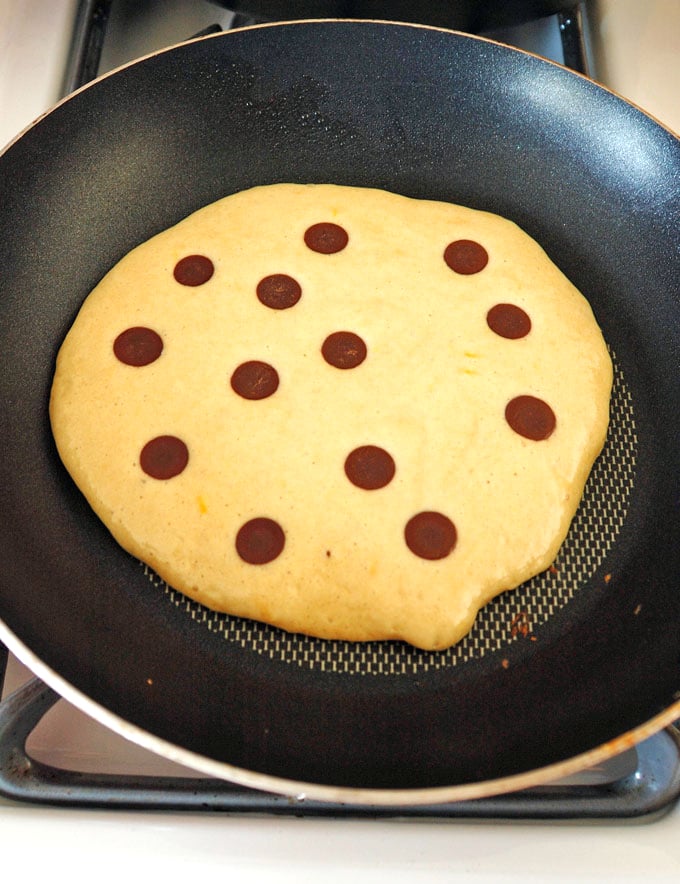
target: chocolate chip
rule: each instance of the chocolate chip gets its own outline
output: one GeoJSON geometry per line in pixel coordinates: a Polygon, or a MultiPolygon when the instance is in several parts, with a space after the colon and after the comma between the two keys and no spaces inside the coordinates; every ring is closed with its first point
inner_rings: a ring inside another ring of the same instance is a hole
{"type": "Polygon", "coordinates": [[[541,441],[547,439],[553,432],[556,426],[556,417],[550,406],[542,399],[529,395],[521,395],[511,400],[507,405],[505,411],[505,419],[513,431],[522,436],[534,441],[541,441]]]}
{"type": "Polygon", "coordinates": [[[153,330],[145,327],[131,327],[120,333],[116,338],[113,345],[114,354],[119,361],[127,365],[139,367],[148,365],[158,359],[163,349],[163,341],[159,334],[153,330]]]}
{"type": "Polygon", "coordinates": [[[457,532],[454,524],[449,518],[438,512],[424,511],[411,518],[405,527],[405,540],[408,547],[415,555],[428,560],[435,560],[447,557],[453,550],[457,541],[457,532]]]}
{"type": "Polygon", "coordinates": [[[490,329],[498,335],[507,339],[518,339],[526,336],[530,332],[532,325],[530,317],[523,309],[515,305],[507,303],[498,303],[487,312],[487,323],[490,329]]]}
{"type": "Polygon", "coordinates": [[[208,257],[201,255],[190,255],[181,259],[175,266],[173,274],[176,281],[182,285],[194,287],[199,286],[207,282],[212,276],[214,272],[214,266],[212,261],[208,257]]]}
{"type": "Polygon", "coordinates": [[[486,267],[489,257],[485,248],[475,241],[464,239],[450,242],[444,252],[444,260],[451,270],[459,274],[468,275],[478,273],[486,267]]]}
{"type": "Polygon", "coordinates": [[[336,253],[344,249],[347,245],[349,238],[345,229],[339,225],[329,222],[321,222],[311,226],[305,231],[304,238],[305,243],[309,249],[319,253],[326,254],[336,253]]]}
{"type": "Polygon", "coordinates": [[[347,477],[355,486],[368,490],[374,490],[386,486],[393,479],[395,472],[395,464],[391,455],[381,447],[370,445],[357,447],[347,456],[344,467],[347,477]]]}
{"type": "Polygon", "coordinates": [[[300,284],[291,276],[284,274],[273,274],[260,280],[256,288],[257,296],[261,303],[272,309],[279,310],[287,309],[295,305],[300,299],[302,292],[300,284]]]}
{"type": "Polygon", "coordinates": [[[258,400],[266,398],[275,393],[279,385],[279,377],[276,369],[267,363],[255,360],[243,363],[236,368],[231,377],[231,387],[240,396],[249,400],[258,400]]]}
{"type": "Polygon", "coordinates": [[[352,332],[341,331],[330,334],[325,340],[321,348],[323,356],[327,363],[339,369],[349,369],[357,367],[365,360],[367,353],[366,345],[361,337],[352,332]]]}
{"type": "Polygon", "coordinates": [[[140,467],[146,474],[155,479],[164,480],[172,478],[178,475],[186,468],[189,457],[187,446],[181,439],[171,435],[163,435],[155,438],[146,443],[140,454],[140,467]]]}
{"type": "Polygon", "coordinates": [[[277,558],[283,550],[285,543],[285,535],[280,525],[274,520],[264,517],[258,517],[247,522],[239,529],[236,539],[236,547],[238,554],[242,560],[250,564],[259,565],[265,564],[277,558]]]}

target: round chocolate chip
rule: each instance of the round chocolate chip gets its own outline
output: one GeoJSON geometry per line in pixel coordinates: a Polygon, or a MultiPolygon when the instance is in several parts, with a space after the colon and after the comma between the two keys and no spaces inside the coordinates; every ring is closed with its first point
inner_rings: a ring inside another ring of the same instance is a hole
{"type": "Polygon", "coordinates": [[[287,309],[295,305],[300,299],[302,292],[300,284],[292,277],[285,274],[273,274],[261,279],[256,288],[257,296],[261,303],[272,309],[279,310],[287,309]]]}
{"type": "Polygon", "coordinates": [[[246,522],[239,530],[236,537],[236,547],[238,554],[242,560],[250,564],[257,565],[265,564],[277,558],[283,550],[285,543],[285,535],[280,525],[274,520],[264,517],[259,517],[246,522]]]}
{"type": "Polygon", "coordinates": [[[449,243],[444,252],[444,260],[451,270],[459,274],[468,275],[478,273],[486,267],[489,257],[485,247],[473,240],[462,239],[449,243]]]}
{"type": "Polygon", "coordinates": [[[449,518],[439,512],[423,511],[412,517],[407,524],[405,530],[405,540],[408,547],[416,556],[430,560],[437,560],[447,557],[453,550],[457,541],[457,532],[454,524],[449,518]]]}
{"type": "Polygon", "coordinates": [[[305,243],[310,250],[324,254],[331,254],[336,253],[342,250],[346,247],[349,240],[349,236],[344,228],[336,224],[329,222],[321,222],[311,226],[305,231],[304,238],[305,243]]]}
{"type": "Polygon", "coordinates": [[[152,363],[159,358],[163,349],[163,341],[159,334],[153,330],[145,327],[131,327],[120,333],[116,338],[113,345],[114,354],[119,361],[130,366],[141,367],[152,363]]]}
{"type": "Polygon", "coordinates": [[[487,312],[487,324],[494,333],[506,339],[519,339],[528,335],[532,326],[531,319],[523,309],[515,305],[507,303],[498,303],[487,312]]]}
{"type": "Polygon", "coordinates": [[[214,272],[214,266],[212,261],[207,257],[202,255],[194,254],[182,258],[175,266],[173,273],[175,280],[182,285],[194,287],[199,286],[207,282],[212,276],[214,272]]]}
{"type": "Polygon", "coordinates": [[[542,399],[529,395],[521,395],[511,400],[507,405],[505,411],[505,419],[513,431],[526,438],[535,441],[541,441],[547,439],[554,432],[556,425],[556,417],[551,407],[542,399]]]}
{"type": "Polygon", "coordinates": [[[395,464],[391,455],[381,447],[370,445],[355,448],[346,458],[344,468],[348,479],[357,487],[368,490],[375,490],[386,486],[393,479],[395,472],[395,464]]]}
{"type": "Polygon", "coordinates": [[[240,396],[249,400],[258,400],[266,398],[275,393],[279,385],[279,377],[275,368],[266,362],[253,360],[243,363],[236,368],[231,377],[231,387],[240,396]]]}
{"type": "Polygon", "coordinates": [[[330,334],[325,340],[321,349],[323,357],[328,364],[340,369],[349,369],[357,367],[365,360],[367,353],[367,347],[362,338],[353,332],[341,331],[330,334]]]}
{"type": "Polygon", "coordinates": [[[188,449],[185,443],[177,437],[170,435],[161,435],[147,442],[142,449],[140,455],[140,467],[150,477],[161,480],[167,480],[180,474],[187,467],[189,456],[188,449]]]}

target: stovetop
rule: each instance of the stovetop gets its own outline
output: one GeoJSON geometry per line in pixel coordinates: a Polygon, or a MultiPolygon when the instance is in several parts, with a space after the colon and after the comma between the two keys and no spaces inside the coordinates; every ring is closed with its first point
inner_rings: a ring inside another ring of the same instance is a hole
{"type": "MultiPolygon", "coordinates": [[[[83,875],[101,868],[102,857],[111,874],[153,872],[176,881],[189,870],[239,872],[248,880],[299,880],[322,874],[329,884],[350,874],[360,882],[389,874],[393,880],[507,881],[554,878],[561,881],[680,880],[680,806],[674,801],[646,815],[588,813],[568,823],[556,813],[514,814],[512,798],[489,820],[489,804],[479,813],[424,814],[330,813],[290,802],[278,812],[270,804],[246,803],[202,803],[203,777],[128,743],[32,680],[32,673],[11,655],[4,695],[19,687],[46,706],[27,740],[28,756],[17,756],[27,775],[50,780],[62,790],[56,803],[40,804],[0,797],[0,846],[5,862],[29,860],[35,874],[45,874],[77,860],[83,875]],[[187,803],[156,804],[154,811],[136,809],[134,801],[117,801],[97,791],[101,775],[131,777],[181,778],[187,782],[187,803]],[[95,774],[95,790],[78,806],[68,806],[69,789],[75,795],[83,782],[61,777],[61,769],[95,774]]],[[[119,2],[108,23],[109,42],[95,48],[96,70],[85,72],[64,64],[79,8],[93,4],[68,0],[45,4],[37,0],[0,0],[0,145],[6,142],[81,78],[104,72],[130,59],[194,35],[209,26],[228,27],[233,14],[207,1],[119,2]],[[162,7],[162,28],[150,22],[162,7]],[[131,33],[125,19],[134,16],[137,26],[131,33]]],[[[631,0],[601,0],[590,4],[585,60],[589,73],[635,101],[677,131],[680,127],[671,61],[673,22],[680,25],[680,5],[671,0],[640,4],[631,0]]],[[[640,793],[663,777],[655,768],[641,770],[637,752],[621,755],[612,771],[588,771],[552,791],[600,789],[597,800],[611,799],[623,783],[640,793]]],[[[564,43],[554,22],[540,21],[520,29],[490,35],[563,62],[564,43]]],[[[650,755],[666,751],[655,746],[650,755]]]]}
{"type": "MultiPolygon", "coordinates": [[[[554,880],[562,882],[617,882],[621,881],[676,882],[680,873],[680,804],[651,823],[535,820],[446,819],[435,822],[429,817],[327,816],[249,812],[113,809],[35,805],[0,798],[0,849],[6,865],[28,862],[35,878],[65,869],[76,881],[105,870],[112,876],[152,874],[167,882],[180,882],[189,874],[231,874],[248,882],[297,882],[321,877],[330,884],[345,884],[349,875],[358,884],[388,877],[393,882],[477,882],[483,884],[554,880]]],[[[30,742],[31,752],[44,763],[123,773],[152,771],[160,776],[192,773],[127,745],[115,734],[99,732],[100,726],[61,699],[47,714],[30,742]],[[64,742],[65,734],[77,739],[64,742]]],[[[30,671],[11,656],[8,671],[8,688],[32,684],[30,671]]]]}

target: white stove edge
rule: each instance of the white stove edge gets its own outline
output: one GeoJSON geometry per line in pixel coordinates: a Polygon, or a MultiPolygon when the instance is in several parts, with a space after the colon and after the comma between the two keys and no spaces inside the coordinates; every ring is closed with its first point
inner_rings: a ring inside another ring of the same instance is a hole
{"type": "MultiPolygon", "coordinates": [[[[588,882],[640,881],[677,883],[680,879],[680,805],[659,821],[636,825],[396,822],[232,817],[221,814],[100,811],[39,807],[0,799],[0,855],[7,869],[16,866],[38,878],[58,870],[79,881],[104,868],[110,875],[155,873],[168,882],[184,880],[187,874],[225,872],[247,881],[303,881],[322,875],[328,884],[352,878],[357,884],[390,875],[392,882],[525,882],[529,881],[588,882]]],[[[680,4],[675,0],[594,0],[591,35],[595,56],[594,77],[645,110],[674,131],[680,131],[680,107],[677,99],[680,4]]],[[[78,0],[0,0],[0,146],[6,143],[57,100],[59,77],[78,0]]],[[[21,684],[30,674],[12,657],[7,685],[21,684]]]]}

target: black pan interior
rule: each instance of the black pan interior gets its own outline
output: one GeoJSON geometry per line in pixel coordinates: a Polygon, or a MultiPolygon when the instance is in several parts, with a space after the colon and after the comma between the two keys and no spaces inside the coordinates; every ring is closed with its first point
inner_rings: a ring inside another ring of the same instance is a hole
{"type": "Polygon", "coordinates": [[[593,83],[542,60],[479,39],[428,28],[363,22],[308,22],[249,29],[195,41],[131,66],[94,84],[58,107],[0,157],[0,261],[1,435],[0,618],[48,666],[88,696],[146,731],[206,756],[273,776],[347,786],[406,788],[475,782],[530,770],[584,752],[650,719],[677,699],[680,688],[680,403],[677,216],[680,151],[677,139],[650,119],[593,83]],[[588,297],[618,363],[634,416],[635,469],[621,476],[613,469],[599,495],[617,494],[619,483],[629,483],[624,515],[613,542],[572,597],[527,636],[508,627],[507,643],[454,665],[414,667],[396,673],[341,671],[289,662],[205,626],[199,613],[172,602],[108,536],[65,474],[51,440],[46,407],[56,351],[86,294],[127,250],[212,200],[253,185],[282,181],[329,182],[387,188],[410,196],[448,200],[504,214],[523,226],[588,297]]]}

